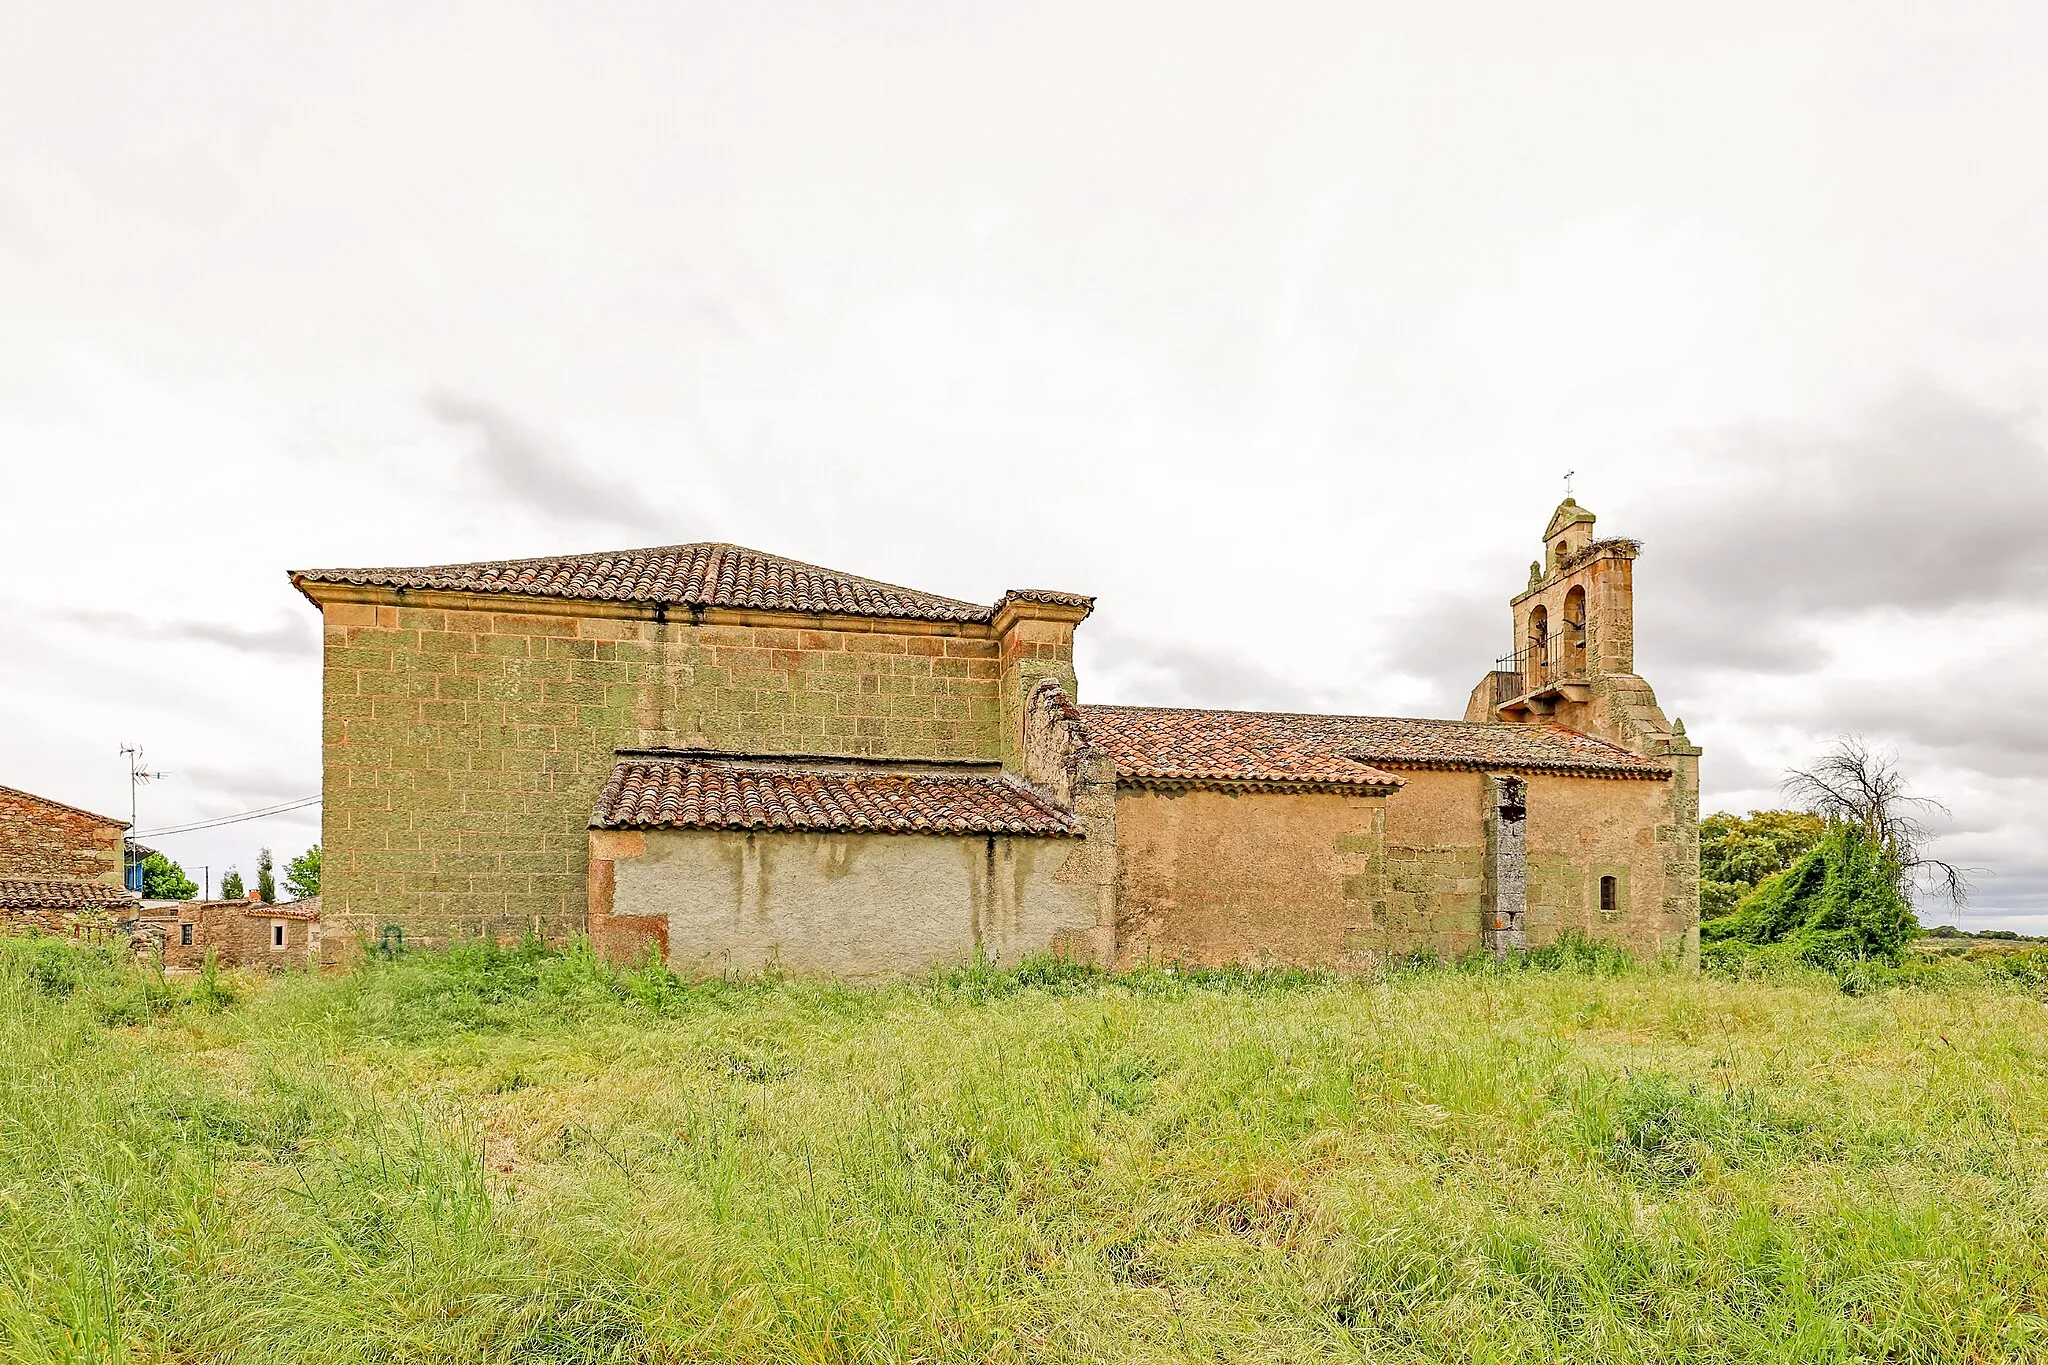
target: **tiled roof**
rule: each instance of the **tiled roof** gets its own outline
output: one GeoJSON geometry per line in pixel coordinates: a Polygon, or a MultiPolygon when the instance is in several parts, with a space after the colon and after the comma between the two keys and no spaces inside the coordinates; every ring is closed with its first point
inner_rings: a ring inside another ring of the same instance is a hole
{"type": "Polygon", "coordinates": [[[685,828],[952,834],[1075,835],[1080,831],[1073,817],[1009,776],[854,769],[756,759],[733,760],[696,756],[637,756],[622,759],[614,768],[590,820],[595,828],[685,828]]]}
{"type": "Polygon", "coordinates": [[[1402,780],[1330,746],[1310,730],[1284,722],[1301,719],[1243,712],[1113,706],[1081,706],[1080,710],[1090,739],[1113,759],[1119,777],[1144,782],[1336,787],[1350,789],[1394,789],[1402,780]]]}
{"type": "Polygon", "coordinates": [[[110,826],[128,828],[128,821],[102,815],[88,810],[22,790],[0,785],[0,793],[18,797],[56,809],[83,816],[110,826]]]}
{"type": "Polygon", "coordinates": [[[1669,777],[1669,766],[1562,726],[1470,723],[1435,720],[1089,705],[1081,708],[1091,738],[1114,758],[1119,777],[1139,781],[1180,779],[1349,785],[1390,784],[1400,781],[1381,769],[1420,768],[1502,769],[1648,778],[1669,777]]]}
{"type": "MultiPolygon", "coordinates": [[[[290,574],[295,585],[328,583],[682,607],[731,608],[971,623],[990,622],[995,608],[858,577],[731,544],[695,543],[642,549],[409,568],[302,570],[290,574]]],[[[1092,598],[1027,590],[1009,597],[1092,607],[1092,598]]]]}
{"type": "Polygon", "coordinates": [[[0,880],[0,908],[67,910],[127,908],[138,904],[139,900],[133,893],[97,883],[32,880],[0,880]]]}

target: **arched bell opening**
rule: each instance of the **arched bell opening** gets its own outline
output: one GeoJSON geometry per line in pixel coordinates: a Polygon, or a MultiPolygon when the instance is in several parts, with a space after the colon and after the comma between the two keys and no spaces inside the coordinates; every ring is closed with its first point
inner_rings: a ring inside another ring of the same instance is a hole
{"type": "Polygon", "coordinates": [[[1562,610],[1562,623],[1559,634],[1558,665],[1563,675],[1570,677],[1584,677],[1587,673],[1587,646],[1586,595],[1583,586],[1575,586],[1567,593],[1562,610]]]}

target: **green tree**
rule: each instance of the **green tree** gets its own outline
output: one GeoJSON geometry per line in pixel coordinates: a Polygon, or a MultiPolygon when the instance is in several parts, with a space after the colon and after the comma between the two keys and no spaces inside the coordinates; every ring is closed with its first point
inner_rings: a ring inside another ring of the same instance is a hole
{"type": "Polygon", "coordinates": [[[257,890],[260,901],[266,904],[276,903],[276,888],[273,859],[270,849],[265,847],[260,849],[257,861],[257,890]]]}
{"type": "MultiPolygon", "coordinates": [[[[1960,906],[1968,888],[1965,871],[1924,851],[1933,836],[1927,818],[1947,811],[1939,802],[1912,794],[1894,755],[1873,750],[1856,736],[1841,737],[1811,768],[1791,770],[1780,785],[1806,804],[1825,829],[1824,837],[1784,869],[1764,878],[1718,914],[1708,911],[1709,897],[1703,889],[1702,941],[1780,950],[1809,962],[1826,964],[1855,956],[1899,961],[1921,929],[1910,902],[1916,881],[1960,906]]],[[[1716,877],[1715,897],[1725,903],[1727,890],[1770,861],[1772,836],[1761,830],[1745,842],[1731,817],[1702,821],[1702,883],[1716,877]]],[[[1794,812],[1772,812],[1775,833],[1781,846],[1790,847],[1800,829],[1794,812]]]]}
{"type": "Polygon", "coordinates": [[[303,853],[286,864],[284,876],[286,888],[295,899],[307,899],[320,894],[322,859],[322,849],[320,844],[316,843],[303,853]]]}
{"type": "Polygon", "coordinates": [[[1712,919],[1728,914],[1754,887],[1790,866],[1820,842],[1827,826],[1820,817],[1807,811],[1769,810],[1740,815],[1722,812],[1708,816],[1700,823],[1701,918],[1712,919]]]}
{"type": "Polygon", "coordinates": [[[1737,943],[1758,948],[1777,947],[1803,961],[1824,965],[1852,958],[1875,958],[1898,963],[1920,928],[1903,893],[1905,878],[1891,847],[1859,823],[1841,821],[1830,824],[1822,841],[1788,868],[1768,878],[1742,899],[1731,913],[1702,922],[1702,941],[1737,943]]]}
{"type": "Polygon", "coordinates": [[[181,866],[157,852],[151,852],[141,861],[142,885],[141,895],[147,899],[170,900],[192,899],[200,889],[185,873],[181,866]]]}
{"type": "Polygon", "coordinates": [[[222,876],[220,887],[220,896],[224,899],[242,899],[246,893],[242,879],[237,870],[231,867],[222,876]]]}

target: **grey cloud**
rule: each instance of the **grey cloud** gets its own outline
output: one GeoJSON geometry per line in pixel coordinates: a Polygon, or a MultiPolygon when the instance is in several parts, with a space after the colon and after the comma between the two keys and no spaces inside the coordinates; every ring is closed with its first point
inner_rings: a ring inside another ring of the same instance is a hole
{"type": "Polygon", "coordinates": [[[1082,676],[1103,679],[1110,696],[1098,696],[1092,688],[1087,700],[1111,700],[1136,704],[1203,706],[1230,709],[1309,710],[1330,709],[1333,694],[1305,687],[1253,661],[1228,651],[1141,637],[1108,628],[1093,628],[1086,634],[1087,647],[1097,652],[1082,676]]]}
{"type": "Polygon", "coordinates": [[[1959,915],[1942,902],[1927,898],[1916,906],[1924,923],[1960,923],[1969,928],[2008,928],[2030,934],[2048,933],[2048,863],[2021,857],[2001,856],[1999,869],[1979,868],[1972,871],[1972,896],[1959,915]],[[1979,907],[1983,901],[1996,904],[1979,907]]]}
{"type": "MultiPolygon", "coordinates": [[[[193,788],[204,791],[218,809],[214,814],[226,814],[285,802],[318,793],[321,789],[321,779],[317,769],[295,775],[273,770],[240,770],[202,764],[188,764],[179,773],[193,788]]],[[[194,819],[209,818],[205,814],[194,819]]]]}
{"type": "Polygon", "coordinates": [[[545,515],[616,527],[639,533],[666,533],[674,528],[648,508],[631,482],[606,483],[593,478],[555,441],[493,403],[457,394],[439,391],[424,400],[428,413],[445,424],[473,429],[479,437],[473,456],[475,468],[500,494],[545,515]]]}
{"type": "Polygon", "coordinates": [[[1914,690],[1905,695],[1877,684],[1824,692],[1797,718],[1816,730],[1831,727],[1852,732],[1887,736],[1894,742],[1910,746],[1937,760],[1993,778],[2026,778],[2041,773],[2048,755],[2048,717],[2041,716],[2038,701],[2018,694],[2003,695],[1971,694],[1971,678],[1957,677],[1952,687],[1914,690]]]}
{"type": "Polygon", "coordinates": [[[1702,780],[1707,789],[1704,808],[1718,809],[1729,795],[1754,796],[1758,793],[1775,792],[1782,775],[1764,768],[1737,750],[1723,751],[1717,748],[1710,752],[1702,767],[1702,780]]]}
{"type": "Polygon", "coordinates": [[[1435,597],[1397,616],[1381,656],[1381,669],[1431,684],[1434,714],[1461,714],[1470,691],[1506,646],[1510,622],[1504,602],[1495,594],[1435,597]]]}
{"type": "Polygon", "coordinates": [[[1687,663],[1762,671],[1802,671],[1820,661],[1801,627],[1811,619],[1878,609],[1923,612],[2041,600],[2048,586],[2048,451],[2015,417],[1934,390],[1904,392],[1845,435],[1758,429],[1732,432],[1717,441],[1720,485],[1692,504],[1652,509],[1646,525],[1622,529],[1645,536],[1657,558],[1656,575],[1685,628],[1669,633],[1687,663]]]}
{"type": "Polygon", "coordinates": [[[126,612],[80,611],[71,615],[72,622],[101,631],[156,641],[212,644],[241,653],[277,658],[310,659],[317,654],[319,641],[311,619],[303,613],[279,613],[268,625],[252,627],[206,620],[157,619],[126,612]]]}
{"type": "MultiPolygon", "coordinates": [[[[1830,660],[1817,635],[1826,620],[1876,610],[1923,614],[1995,606],[2034,607],[2048,599],[2048,450],[2013,416],[1924,389],[1903,393],[1842,436],[1753,428],[1716,437],[1718,482],[1688,503],[1675,498],[1644,509],[1644,521],[1599,529],[1642,537],[1647,545],[1638,601],[1647,666],[1679,691],[1711,693],[1733,684],[1693,685],[1705,673],[1790,675],[1820,672],[1830,660]]],[[[1503,641],[1508,616],[1495,599],[1437,597],[1403,615],[1382,664],[1434,685],[1443,706],[1458,705],[1503,641]]],[[[1935,626],[1911,627],[1923,643],[1935,626]]]]}

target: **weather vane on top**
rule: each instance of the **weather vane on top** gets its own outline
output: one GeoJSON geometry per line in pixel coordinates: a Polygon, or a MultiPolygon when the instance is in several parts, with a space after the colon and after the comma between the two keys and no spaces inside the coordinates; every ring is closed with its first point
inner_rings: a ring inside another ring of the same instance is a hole
{"type": "Polygon", "coordinates": [[[1568,470],[1564,476],[1565,487],[1565,491],[1567,498],[1571,497],[1573,493],[1572,480],[1576,472],[1575,470],[1568,470]]]}

